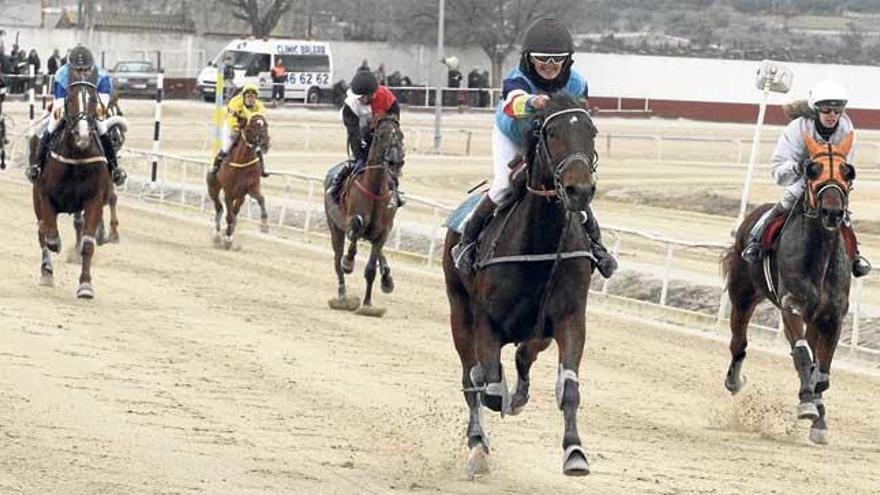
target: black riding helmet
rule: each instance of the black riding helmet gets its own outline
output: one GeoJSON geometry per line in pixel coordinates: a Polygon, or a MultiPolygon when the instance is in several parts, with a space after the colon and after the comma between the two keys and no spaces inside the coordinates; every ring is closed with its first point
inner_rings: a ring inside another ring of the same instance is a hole
{"type": "Polygon", "coordinates": [[[84,46],[80,45],[77,45],[72,48],[68,56],[68,63],[72,69],[76,69],[87,70],[93,68],[94,64],[94,58],[90,50],[84,46]]]}
{"type": "Polygon", "coordinates": [[[358,96],[372,96],[378,88],[378,82],[372,72],[368,71],[358,71],[352,79],[350,86],[353,93],[358,96]]]}
{"type": "Polygon", "coordinates": [[[572,37],[565,25],[554,18],[540,19],[532,25],[527,32],[524,39],[519,68],[533,82],[540,88],[548,92],[553,92],[563,88],[568,81],[573,60],[571,56],[574,50],[574,45],[572,37]],[[568,53],[569,55],[557,77],[549,81],[542,78],[535,69],[529,57],[533,53],[568,53]]]}

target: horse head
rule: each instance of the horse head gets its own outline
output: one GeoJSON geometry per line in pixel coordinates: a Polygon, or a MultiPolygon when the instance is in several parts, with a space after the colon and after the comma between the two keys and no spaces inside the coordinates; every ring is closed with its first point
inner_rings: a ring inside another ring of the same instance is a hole
{"type": "Polygon", "coordinates": [[[96,127],[98,100],[96,84],[85,78],[81,78],[70,83],[68,87],[68,93],[64,103],[65,107],[65,129],[77,149],[84,152],[93,144],[93,131],[96,127]]]}
{"type": "Polygon", "coordinates": [[[817,143],[811,136],[807,135],[805,140],[810,156],[810,162],[805,171],[807,180],[806,207],[808,214],[820,217],[825,228],[831,231],[837,230],[842,224],[848,204],[848,195],[855,177],[855,167],[847,162],[847,157],[853,143],[853,134],[851,133],[838,145],[817,143]]]}
{"type": "Polygon", "coordinates": [[[532,132],[529,137],[534,151],[528,160],[526,185],[527,191],[544,196],[555,196],[568,209],[574,211],[585,211],[596,192],[596,171],[598,155],[595,149],[595,140],[597,130],[582,100],[558,93],[550,97],[543,109],[536,114],[532,122],[532,132]]]}
{"type": "Polygon", "coordinates": [[[268,131],[268,124],[264,116],[260,115],[254,115],[245,123],[243,135],[245,141],[249,146],[255,150],[268,151],[270,142],[268,131]]]}
{"type": "Polygon", "coordinates": [[[377,164],[386,168],[391,175],[398,177],[404,163],[405,155],[402,132],[399,126],[399,121],[395,115],[388,114],[375,118],[373,124],[373,134],[372,143],[367,160],[367,164],[377,164]]]}

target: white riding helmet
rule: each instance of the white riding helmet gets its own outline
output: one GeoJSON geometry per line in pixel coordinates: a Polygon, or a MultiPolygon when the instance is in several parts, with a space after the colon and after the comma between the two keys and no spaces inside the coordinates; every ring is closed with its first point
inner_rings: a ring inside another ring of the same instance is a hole
{"type": "Polygon", "coordinates": [[[846,106],[848,98],[848,94],[846,90],[842,85],[835,81],[830,79],[826,79],[816,85],[810,90],[809,95],[808,102],[811,108],[815,109],[820,105],[836,106],[841,108],[846,106]]]}

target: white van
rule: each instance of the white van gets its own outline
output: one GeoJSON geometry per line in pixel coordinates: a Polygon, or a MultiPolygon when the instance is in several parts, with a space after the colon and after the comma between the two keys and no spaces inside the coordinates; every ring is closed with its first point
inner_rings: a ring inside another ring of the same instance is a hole
{"type": "Polygon", "coordinates": [[[214,101],[217,75],[217,66],[227,54],[231,56],[235,74],[233,83],[235,87],[240,87],[249,82],[257,84],[260,88],[260,98],[268,100],[271,96],[272,80],[270,71],[279,58],[283,61],[287,74],[285,89],[285,99],[297,99],[313,103],[329,98],[332,86],[333,63],[329,43],[314,41],[283,39],[236,39],[228,44],[198,75],[197,87],[206,101],[214,101]]]}

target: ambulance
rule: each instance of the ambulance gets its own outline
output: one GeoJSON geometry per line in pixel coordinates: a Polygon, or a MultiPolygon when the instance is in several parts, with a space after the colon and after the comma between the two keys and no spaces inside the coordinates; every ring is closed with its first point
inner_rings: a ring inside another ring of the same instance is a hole
{"type": "Polygon", "coordinates": [[[247,83],[256,83],[260,88],[260,99],[267,100],[271,97],[272,81],[270,71],[278,59],[282,60],[287,72],[285,84],[285,98],[300,100],[311,103],[329,100],[332,87],[333,62],[329,43],[325,42],[287,39],[273,39],[236,39],[229,43],[198,75],[197,88],[206,101],[214,101],[217,75],[217,66],[229,56],[232,62],[235,76],[232,85],[238,89],[247,83]]]}

